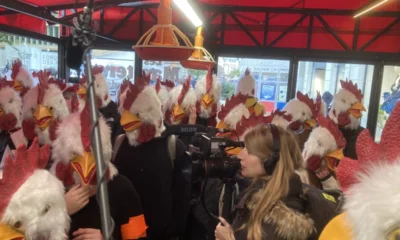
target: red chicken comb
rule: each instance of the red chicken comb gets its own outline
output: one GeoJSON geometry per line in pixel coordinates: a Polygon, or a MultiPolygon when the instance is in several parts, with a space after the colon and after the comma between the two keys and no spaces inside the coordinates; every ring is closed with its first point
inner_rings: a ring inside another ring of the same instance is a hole
{"type": "Polygon", "coordinates": [[[246,68],[245,72],[245,76],[251,75],[250,74],[251,72],[249,68],[246,68]]]}
{"type": "Polygon", "coordinates": [[[292,116],[288,114],[286,114],[286,111],[282,111],[279,109],[275,109],[274,112],[273,110],[269,116],[267,116],[268,120],[268,123],[271,123],[272,122],[274,117],[277,116],[279,116],[283,118],[287,121],[289,122],[292,121],[292,116]]]}
{"type": "Polygon", "coordinates": [[[208,71],[206,77],[206,92],[209,93],[212,87],[213,76],[212,75],[212,67],[210,66],[206,67],[208,68],[208,71]]]}
{"type": "Polygon", "coordinates": [[[341,80],[340,81],[341,85],[343,89],[345,89],[350,92],[361,102],[363,98],[363,95],[361,89],[358,88],[357,83],[354,83],[350,80],[345,80],[347,81],[341,80]]]}
{"type": "Polygon", "coordinates": [[[7,87],[11,87],[13,86],[13,82],[9,81],[8,82],[6,77],[2,77],[4,78],[0,78],[0,89],[7,87]]]}
{"type": "Polygon", "coordinates": [[[238,136],[242,136],[245,132],[251,128],[255,127],[260,124],[264,124],[271,123],[271,119],[262,115],[256,116],[255,112],[254,114],[253,112],[248,119],[244,116],[243,115],[241,119],[237,124],[235,130],[238,136]]]}
{"type": "Polygon", "coordinates": [[[90,136],[92,125],[90,118],[90,106],[87,100],[84,108],[80,114],[81,135],[81,140],[85,151],[90,152],[91,150],[91,138],[90,136]]]}
{"type": "Polygon", "coordinates": [[[232,95],[232,97],[226,101],[225,105],[222,105],[221,108],[220,112],[218,113],[218,117],[220,120],[224,120],[225,118],[231,110],[240,104],[245,104],[247,99],[247,95],[244,95],[240,93],[237,95],[232,95]]]}
{"type": "Polygon", "coordinates": [[[322,99],[321,95],[319,91],[317,91],[317,96],[315,102],[315,114],[318,115],[319,115],[320,111],[321,111],[322,99]]]}
{"type": "Polygon", "coordinates": [[[43,103],[45,91],[48,89],[49,85],[49,78],[50,72],[47,72],[46,70],[42,70],[38,72],[39,73],[33,72],[33,76],[38,78],[39,80],[38,88],[39,91],[37,103],[39,104],[43,103]]]}
{"type": "Polygon", "coordinates": [[[146,85],[150,84],[151,77],[151,73],[150,71],[147,75],[145,71],[142,72],[142,77],[143,79],[146,83],[146,85]]]}
{"type": "Polygon", "coordinates": [[[183,101],[186,95],[189,90],[191,85],[190,86],[191,76],[189,75],[186,80],[183,84],[181,92],[178,98],[178,103],[181,104],[182,104],[183,101]]]}
{"type": "Polygon", "coordinates": [[[318,121],[319,126],[328,130],[334,138],[336,142],[338,148],[341,149],[345,147],[346,145],[346,141],[344,137],[337,124],[332,120],[329,117],[325,117],[319,114],[318,121]]]}
{"type": "Polygon", "coordinates": [[[314,103],[313,99],[308,96],[308,94],[305,94],[305,95],[299,91],[297,91],[296,98],[300,101],[306,104],[310,109],[313,115],[312,117],[315,118],[316,116],[316,110],[317,108],[315,104],[314,103]]]}
{"type": "Polygon", "coordinates": [[[146,76],[141,76],[143,77],[136,77],[133,85],[131,81],[128,82],[128,85],[129,91],[127,91],[126,98],[123,106],[125,110],[129,110],[132,104],[136,99],[138,96],[148,84],[149,83],[147,80],[146,76]]]}
{"type": "Polygon", "coordinates": [[[14,160],[9,156],[5,159],[3,171],[3,177],[0,181],[0,190],[1,194],[0,203],[0,216],[3,214],[10,201],[12,197],[17,191],[25,182],[29,177],[33,175],[34,171],[38,169],[44,169],[48,162],[50,157],[50,145],[45,145],[41,148],[36,137],[28,150],[25,145],[19,146],[16,151],[15,158],[14,160]]]}
{"type": "Polygon", "coordinates": [[[104,67],[100,65],[98,65],[96,64],[92,69],[92,74],[95,75],[103,73],[104,67]]]}
{"type": "Polygon", "coordinates": [[[161,82],[161,85],[165,86],[169,88],[174,88],[175,87],[175,83],[174,82],[169,80],[164,80],[166,81],[161,82]]]}
{"type": "Polygon", "coordinates": [[[65,81],[61,79],[57,79],[51,78],[48,80],[48,84],[54,84],[58,86],[61,91],[63,91],[67,89],[67,85],[65,81]]]}
{"type": "Polygon", "coordinates": [[[156,92],[157,92],[158,94],[161,89],[161,80],[159,76],[157,79],[157,81],[155,87],[156,92]]]}
{"type": "Polygon", "coordinates": [[[358,182],[357,175],[360,172],[365,172],[371,164],[376,164],[377,162],[384,161],[391,163],[397,160],[400,156],[400,146],[398,143],[398,136],[400,136],[400,105],[398,102],[388,119],[382,132],[380,144],[378,144],[373,140],[368,130],[366,129],[359,134],[356,144],[356,151],[358,159],[357,161],[349,158],[342,159],[337,170],[337,177],[344,191],[346,190],[354,184],[358,182]]]}
{"type": "Polygon", "coordinates": [[[22,63],[20,59],[15,60],[12,64],[12,72],[11,77],[14,81],[19,72],[20,67],[22,67],[22,63]]]}
{"type": "Polygon", "coordinates": [[[128,87],[129,85],[128,83],[130,82],[129,79],[127,79],[127,78],[123,80],[120,87],[120,94],[124,92],[128,87]]]}

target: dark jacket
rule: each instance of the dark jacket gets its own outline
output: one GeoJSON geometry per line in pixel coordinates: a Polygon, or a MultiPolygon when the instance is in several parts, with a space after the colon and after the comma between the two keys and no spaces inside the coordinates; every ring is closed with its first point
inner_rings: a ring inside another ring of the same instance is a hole
{"type": "Polygon", "coordinates": [[[358,159],[356,151],[356,141],[358,137],[358,136],[364,129],[363,127],[359,126],[357,129],[353,130],[354,129],[350,129],[340,128],[340,129],[343,135],[346,140],[346,146],[343,151],[344,156],[356,160],[358,159]]]}
{"type": "MultiPolygon", "coordinates": [[[[338,206],[337,202],[332,201],[330,196],[311,186],[303,184],[298,176],[294,175],[290,182],[289,192],[286,198],[276,203],[269,213],[265,217],[262,226],[263,233],[262,240],[317,240],[324,227],[332,218],[338,214],[337,210],[338,206]]],[[[250,214],[250,210],[246,207],[246,203],[253,195],[258,193],[266,184],[261,182],[258,183],[243,196],[235,211],[235,217],[232,225],[235,232],[235,240],[247,240],[247,229],[238,230],[242,225],[248,221],[250,214]]]]}
{"type": "Polygon", "coordinates": [[[107,125],[110,127],[111,131],[111,141],[114,146],[114,142],[116,139],[116,137],[123,133],[123,130],[120,124],[120,121],[121,117],[118,111],[118,107],[116,103],[112,101],[105,107],[98,110],[102,115],[106,121],[107,125]]]}

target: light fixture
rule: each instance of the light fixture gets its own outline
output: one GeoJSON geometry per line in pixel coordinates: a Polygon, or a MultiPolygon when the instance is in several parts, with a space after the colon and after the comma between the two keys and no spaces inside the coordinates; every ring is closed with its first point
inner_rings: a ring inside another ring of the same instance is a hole
{"type": "Polygon", "coordinates": [[[140,58],[144,60],[161,61],[178,61],[187,60],[192,55],[194,48],[192,44],[185,34],[180,31],[177,27],[172,24],[172,10],[170,6],[170,0],[161,0],[158,9],[158,22],[142,36],[133,48],[140,58]],[[181,46],[179,39],[182,43],[181,46]]]}
{"type": "Polygon", "coordinates": [[[208,70],[212,68],[216,64],[213,58],[209,52],[203,47],[203,43],[204,39],[202,35],[202,27],[198,27],[197,34],[195,38],[195,42],[194,47],[195,49],[191,57],[187,60],[180,61],[180,64],[185,68],[195,69],[200,70],[208,70]]]}
{"type": "Polygon", "coordinates": [[[198,27],[202,25],[202,21],[201,20],[187,0],[173,0],[174,2],[186,16],[193,24],[196,27],[198,27]]]}
{"type": "Polygon", "coordinates": [[[389,0],[379,0],[372,2],[366,5],[359,10],[357,12],[354,16],[354,18],[356,18],[376,8],[384,3],[388,1],[389,0]]]}

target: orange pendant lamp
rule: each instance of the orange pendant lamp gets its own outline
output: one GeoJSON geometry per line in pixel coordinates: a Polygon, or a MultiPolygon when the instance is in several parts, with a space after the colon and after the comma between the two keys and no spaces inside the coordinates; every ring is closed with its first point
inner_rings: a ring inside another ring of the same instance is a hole
{"type": "Polygon", "coordinates": [[[181,65],[186,68],[201,70],[208,70],[212,68],[213,68],[216,63],[211,55],[203,46],[204,39],[202,35],[202,27],[199,27],[195,39],[195,45],[194,47],[195,49],[191,57],[187,60],[180,61],[181,65]]]}
{"type": "Polygon", "coordinates": [[[160,0],[160,4],[158,8],[158,24],[154,26],[144,34],[133,48],[142,60],[163,61],[178,61],[187,60],[192,54],[195,49],[188,38],[176,26],[172,25],[172,10],[170,6],[170,0],[160,0]],[[178,39],[181,39],[183,43],[181,46],[178,39]]]}

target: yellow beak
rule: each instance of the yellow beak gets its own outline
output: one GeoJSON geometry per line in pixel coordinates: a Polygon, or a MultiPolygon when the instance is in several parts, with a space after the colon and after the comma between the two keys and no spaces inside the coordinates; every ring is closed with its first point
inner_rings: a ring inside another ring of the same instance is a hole
{"type": "Polygon", "coordinates": [[[327,154],[326,156],[329,157],[339,160],[341,160],[345,157],[343,153],[343,149],[338,149],[334,151],[327,154]]]}
{"type": "Polygon", "coordinates": [[[256,98],[252,97],[247,99],[245,104],[247,108],[249,108],[255,105],[256,103],[257,105],[258,99],[256,98]]]}
{"type": "Polygon", "coordinates": [[[14,83],[13,88],[17,91],[21,91],[23,88],[23,86],[19,81],[15,80],[14,83]]]}
{"type": "Polygon", "coordinates": [[[348,220],[347,221],[345,213],[341,213],[343,214],[338,215],[334,218],[326,225],[319,238],[319,240],[350,240],[354,239],[352,232],[352,227],[347,224],[348,220]]]}
{"type": "Polygon", "coordinates": [[[362,117],[362,113],[360,112],[366,111],[365,107],[359,102],[351,106],[350,110],[350,114],[353,116],[357,119],[361,118],[362,117]]]}
{"type": "Polygon", "coordinates": [[[140,127],[141,123],[142,123],[140,119],[137,115],[131,113],[130,111],[126,110],[123,113],[123,114],[120,121],[122,128],[123,126],[124,131],[129,132],[133,131],[140,127]]]}
{"type": "Polygon", "coordinates": [[[238,147],[234,148],[226,148],[225,151],[226,152],[228,156],[235,156],[239,154],[242,150],[242,148],[238,147]]]}
{"type": "Polygon", "coordinates": [[[312,129],[316,127],[317,125],[317,121],[314,119],[309,119],[311,120],[306,120],[304,123],[304,128],[307,129],[312,129]]]}
{"type": "Polygon", "coordinates": [[[4,115],[5,113],[3,109],[4,108],[0,108],[0,116],[4,115]]]}
{"type": "Polygon", "coordinates": [[[338,149],[334,151],[327,154],[325,160],[325,161],[327,168],[335,172],[335,171],[338,161],[342,160],[345,157],[343,153],[343,149],[338,149]]]}
{"type": "Polygon", "coordinates": [[[42,131],[46,129],[49,126],[53,119],[53,115],[51,111],[46,107],[40,104],[39,104],[36,109],[34,115],[34,116],[36,123],[42,131]]]}
{"type": "Polygon", "coordinates": [[[265,109],[263,104],[257,103],[254,107],[254,114],[255,112],[256,116],[260,116],[261,114],[264,115],[265,109]]]}
{"type": "Polygon", "coordinates": [[[181,106],[179,105],[175,105],[173,108],[173,117],[174,121],[178,121],[182,119],[183,117],[184,119],[185,113],[181,106]]]}
{"type": "Polygon", "coordinates": [[[79,176],[81,178],[82,182],[84,185],[88,185],[94,176],[96,171],[95,166],[95,161],[92,152],[84,152],[83,155],[75,157],[76,158],[72,159],[70,163],[72,167],[79,176]]]}
{"type": "Polygon", "coordinates": [[[82,97],[85,97],[86,96],[86,92],[87,92],[86,88],[81,86],[78,90],[77,92],[77,96],[78,95],[82,97]]]}
{"type": "Polygon", "coordinates": [[[202,104],[206,109],[210,107],[214,102],[214,101],[213,97],[208,94],[205,94],[202,98],[202,104]]]}
{"type": "Polygon", "coordinates": [[[216,126],[217,129],[228,129],[228,128],[224,121],[219,121],[216,126]]]}

